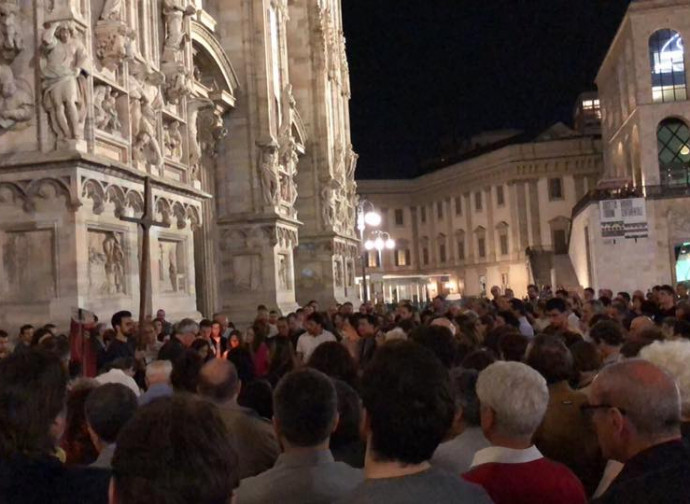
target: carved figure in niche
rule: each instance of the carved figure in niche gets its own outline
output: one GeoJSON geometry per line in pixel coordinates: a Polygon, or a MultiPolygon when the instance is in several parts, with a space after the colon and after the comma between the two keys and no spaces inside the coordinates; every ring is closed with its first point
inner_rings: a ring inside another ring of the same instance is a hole
{"type": "Polygon", "coordinates": [[[359,156],[355,153],[351,144],[349,144],[346,153],[345,161],[346,175],[346,181],[353,181],[356,168],[357,162],[359,156]]]}
{"type": "Polygon", "coordinates": [[[175,65],[175,69],[166,73],[166,97],[169,103],[177,104],[186,96],[191,95],[193,83],[190,73],[184,70],[184,65],[181,64],[175,65]]]}
{"type": "Polygon", "coordinates": [[[24,44],[21,34],[17,29],[17,16],[18,6],[10,2],[5,2],[0,5],[0,32],[2,36],[2,50],[3,56],[6,61],[12,61],[23,48],[24,44]]]}
{"type": "Polygon", "coordinates": [[[293,93],[293,88],[291,84],[287,84],[283,89],[281,97],[281,107],[282,111],[280,135],[281,143],[291,136],[291,131],[295,113],[296,103],[293,93]]]}
{"type": "Polygon", "coordinates": [[[350,261],[348,261],[347,266],[347,286],[350,287],[354,286],[354,263],[350,261]]]}
{"type": "Polygon", "coordinates": [[[272,137],[268,142],[258,143],[260,149],[259,172],[264,203],[268,205],[274,205],[278,204],[280,185],[280,181],[278,175],[278,152],[279,146],[272,137]]]}
{"type": "Polygon", "coordinates": [[[59,140],[83,139],[84,122],[86,115],[86,77],[89,73],[90,64],[88,54],[83,44],[75,35],[75,31],[71,22],[59,22],[47,25],[42,38],[42,54],[40,60],[44,105],[50,117],[50,123],[59,140]]]}
{"type": "Polygon", "coordinates": [[[171,249],[169,256],[169,266],[168,271],[172,289],[176,293],[178,290],[178,275],[177,270],[176,259],[175,255],[171,249]]]}
{"type": "Polygon", "coordinates": [[[106,85],[94,86],[94,101],[95,123],[97,128],[111,133],[120,131],[121,127],[121,123],[118,116],[117,107],[116,96],[113,92],[111,86],[106,85]]]}
{"type": "Polygon", "coordinates": [[[123,0],[106,0],[99,19],[107,21],[116,20],[118,21],[122,19],[122,12],[123,0]]]}
{"type": "Polygon", "coordinates": [[[182,46],[188,39],[188,35],[184,31],[184,18],[193,15],[196,11],[193,5],[188,4],[186,0],[163,0],[163,13],[165,21],[166,33],[163,52],[162,61],[175,61],[177,56],[181,52],[182,46]]]}
{"type": "Polygon", "coordinates": [[[288,272],[287,259],[284,255],[280,255],[279,262],[279,282],[280,288],[285,290],[289,289],[289,277],[288,272]]]}
{"type": "Polygon", "coordinates": [[[30,91],[30,87],[28,83],[16,80],[10,67],[6,65],[0,65],[0,128],[7,130],[13,129],[17,124],[29,122],[33,115],[34,101],[30,91]]]}
{"type": "Polygon", "coordinates": [[[343,265],[341,259],[334,259],[334,282],[336,287],[343,287],[343,265]]]}
{"type": "Polygon", "coordinates": [[[188,101],[188,124],[190,179],[193,180],[198,180],[202,153],[201,150],[198,129],[198,120],[200,111],[213,105],[212,101],[206,98],[196,97],[188,101]]]}
{"type": "Polygon", "coordinates": [[[159,280],[160,282],[164,282],[165,278],[164,261],[164,245],[159,243],[159,259],[158,263],[159,269],[159,280]]]}
{"type": "Polygon", "coordinates": [[[180,129],[180,123],[177,121],[173,121],[164,129],[164,143],[166,156],[176,161],[180,160],[182,156],[182,135],[180,129]]]}
{"type": "Polygon", "coordinates": [[[105,268],[108,293],[111,294],[124,293],[125,256],[122,247],[114,233],[109,233],[104,240],[102,245],[105,256],[105,268]]]}
{"type": "Polygon", "coordinates": [[[153,71],[146,65],[139,63],[132,65],[132,78],[130,82],[130,112],[132,128],[132,135],[134,139],[134,157],[137,161],[146,162],[159,166],[163,164],[163,157],[157,137],[158,111],[163,103],[159,86],[165,81],[165,76],[159,72],[153,71]]]}
{"type": "Polygon", "coordinates": [[[135,33],[122,21],[112,20],[108,21],[100,20],[95,27],[96,49],[96,54],[104,68],[113,74],[117,71],[120,65],[124,60],[132,57],[132,39],[135,33]]]}
{"type": "Polygon", "coordinates": [[[160,167],[163,163],[163,158],[160,146],[157,137],[156,125],[157,123],[157,113],[149,102],[144,98],[141,103],[141,119],[139,129],[134,146],[134,156],[137,161],[147,162],[160,167]]]}
{"type": "Polygon", "coordinates": [[[217,157],[219,141],[227,136],[228,131],[225,127],[221,111],[215,108],[213,110],[202,114],[199,119],[202,125],[200,133],[201,140],[200,145],[206,155],[212,158],[217,157]]]}
{"type": "Polygon", "coordinates": [[[336,224],[337,211],[336,207],[337,203],[337,191],[338,185],[336,181],[333,180],[328,183],[323,185],[320,195],[321,195],[321,208],[323,224],[327,227],[332,226],[336,224]]]}

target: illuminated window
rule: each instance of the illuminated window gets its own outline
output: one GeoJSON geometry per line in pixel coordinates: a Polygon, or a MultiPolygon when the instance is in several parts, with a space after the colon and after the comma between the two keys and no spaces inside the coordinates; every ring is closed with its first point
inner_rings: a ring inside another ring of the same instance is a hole
{"type": "Polygon", "coordinates": [[[504,193],[504,189],[502,185],[500,185],[496,187],[496,193],[497,205],[502,207],[505,203],[504,193]]]}
{"type": "Polygon", "coordinates": [[[398,226],[403,226],[404,224],[404,218],[403,209],[395,209],[394,216],[395,214],[395,225],[398,226]]]}
{"type": "Polygon", "coordinates": [[[411,264],[410,257],[410,249],[399,249],[395,251],[395,266],[408,266],[411,264]]]}
{"type": "Polygon", "coordinates": [[[686,82],[684,64],[684,51],[683,40],[678,32],[668,29],[662,29],[651,35],[649,42],[649,52],[651,69],[652,89],[652,98],[654,102],[671,102],[687,99],[686,82]]]}
{"type": "Polygon", "coordinates": [[[458,216],[462,215],[462,208],[461,201],[461,197],[456,197],[454,198],[455,208],[455,214],[458,216]]]}
{"type": "Polygon", "coordinates": [[[670,185],[677,184],[688,184],[688,169],[690,166],[690,130],[684,122],[675,118],[670,118],[661,122],[658,128],[657,134],[660,177],[662,184],[670,185]]]}
{"type": "Polygon", "coordinates": [[[477,211],[481,211],[482,209],[482,195],[480,191],[476,191],[478,192],[475,192],[475,210],[477,211]]]}
{"type": "Polygon", "coordinates": [[[367,255],[368,255],[368,267],[372,268],[376,268],[380,267],[380,259],[378,251],[369,251],[367,255]]]}

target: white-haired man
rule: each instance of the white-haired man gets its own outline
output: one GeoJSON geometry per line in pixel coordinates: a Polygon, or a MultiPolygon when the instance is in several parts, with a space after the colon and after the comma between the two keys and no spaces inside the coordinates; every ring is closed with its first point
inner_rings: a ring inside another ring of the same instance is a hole
{"type": "Polygon", "coordinates": [[[598,504],[621,503],[632,504],[641,503],[690,503],[690,457],[681,439],[681,403],[679,390],[672,376],[651,362],[640,359],[633,359],[610,365],[602,370],[593,382],[590,394],[590,403],[583,408],[591,414],[604,457],[624,463],[624,467],[604,495],[593,501],[598,504]]]}
{"type": "Polygon", "coordinates": [[[139,404],[143,406],[159,398],[172,396],[173,390],[170,381],[170,377],[172,370],[172,363],[167,360],[156,360],[147,365],[145,378],[147,387],[147,391],[139,398],[139,404]]]}
{"type": "Polygon", "coordinates": [[[483,486],[496,504],[525,504],[538,502],[542,504],[585,504],[587,500],[583,486],[574,474],[565,466],[545,458],[532,443],[532,439],[544,416],[549,402],[549,393],[545,379],[535,370],[524,364],[516,362],[496,362],[480,373],[477,383],[477,393],[480,403],[480,414],[482,430],[492,446],[476,452],[472,465],[472,469],[463,476],[466,480],[483,486]]]}

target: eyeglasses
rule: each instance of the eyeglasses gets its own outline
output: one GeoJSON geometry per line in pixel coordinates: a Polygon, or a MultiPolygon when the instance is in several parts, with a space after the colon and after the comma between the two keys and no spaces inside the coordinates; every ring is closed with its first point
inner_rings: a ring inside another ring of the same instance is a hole
{"type": "Polygon", "coordinates": [[[586,416],[591,418],[597,409],[617,409],[622,415],[626,415],[626,410],[617,406],[609,404],[600,404],[596,405],[588,404],[582,404],[580,407],[581,412],[586,416]]]}

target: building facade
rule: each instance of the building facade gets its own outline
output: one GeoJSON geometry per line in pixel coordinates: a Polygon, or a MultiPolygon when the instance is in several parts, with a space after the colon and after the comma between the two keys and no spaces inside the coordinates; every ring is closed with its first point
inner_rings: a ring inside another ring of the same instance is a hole
{"type": "Polygon", "coordinates": [[[354,297],[347,281],[353,274],[356,155],[350,143],[348,113],[349,79],[339,0],[241,0],[229,3],[219,0],[0,0],[1,27],[0,82],[0,325],[11,327],[28,322],[68,322],[73,307],[87,308],[106,318],[121,308],[137,312],[141,288],[140,266],[142,246],[148,247],[145,295],[149,309],[165,308],[173,318],[225,311],[236,320],[251,317],[259,302],[290,311],[301,297],[343,301],[354,297]],[[138,224],[121,219],[146,216],[157,222],[147,240],[138,224]],[[144,183],[148,179],[153,188],[150,204],[145,200],[144,183]],[[300,241],[307,252],[294,256],[300,241]]]}
{"type": "Polygon", "coordinates": [[[690,107],[687,90],[688,56],[684,50],[684,43],[690,36],[690,2],[682,0],[639,0],[631,3],[597,75],[602,115],[602,134],[605,174],[599,189],[575,208],[570,254],[580,285],[619,290],[646,289],[654,285],[689,280],[687,249],[690,242],[690,202],[688,198],[690,158],[690,107]]]}
{"type": "Polygon", "coordinates": [[[396,250],[381,253],[369,252],[367,260],[372,296],[389,301],[404,299],[421,301],[440,293],[480,296],[494,285],[512,288],[517,295],[525,295],[528,283],[569,285],[576,281],[567,255],[572,207],[595,185],[602,171],[601,143],[596,136],[584,135],[560,123],[536,136],[509,133],[507,138],[496,137],[493,144],[481,147],[480,153],[469,153],[457,162],[416,178],[403,180],[359,180],[358,187],[360,197],[371,201],[383,215],[382,228],[396,241],[396,250]]]}

